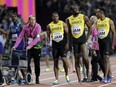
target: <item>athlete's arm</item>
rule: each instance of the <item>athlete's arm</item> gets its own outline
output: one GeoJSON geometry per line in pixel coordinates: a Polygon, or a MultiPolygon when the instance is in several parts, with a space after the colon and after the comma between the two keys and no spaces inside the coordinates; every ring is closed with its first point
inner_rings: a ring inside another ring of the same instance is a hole
{"type": "Polygon", "coordinates": [[[65,31],[66,34],[68,34],[68,28],[66,24],[66,23],[63,22],[63,27],[65,31]]]}
{"type": "Polygon", "coordinates": [[[6,38],[5,47],[7,47],[7,45],[9,42],[11,38],[11,31],[9,30],[11,30],[10,28],[7,32],[8,34],[6,38]]]}
{"type": "Polygon", "coordinates": [[[112,48],[114,51],[114,47],[115,37],[115,26],[113,21],[111,19],[110,21],[110,27],[112,34],[112,48]]]}
{"type": "Polygon", "coordinates": [[[22,31],[23,28],[23,24],[19,24],[21,25],[19,26],[22,31]]]}
{"type": "Polygon", "coordinates": [[[7,35],[7,32],[2,29],[0,29],[0,33],[5,34],[3,35],[7,35]]]}
{"type": "Polygon", "coordinates": [[[65,32],[67,36],[67,43],[69,43],[69,42],[68,39],[69,41],[68,37],[69,39],[68,34],[68,28],[66,24],[66,23],[63,22],[63,27],[65,32]]]}
{"type": "Polygon", "coordinates": [[[71,37],[71,27],[69,21],[69,19],[66,19],[66,23],[68,28],[67,27],[68,31],[68,42],[70,48],[72,40],[71,37]]]}
{"type": "Polygon", "coordinates": [[[88,40],[91,33],[91,28],[92,24],[88,17],[86,16],[84,16],[84,18],[85,22],[88,27],[87,40],[88,40]]]}
{"type": "Polygon", "coordinates": [[[67,36],[67,42],[66,47],[68,50],[69,46],[68,48],[69,44],[69,40],[68,33],[68,28],[66,24],[67,23],[63,23],[63,25],[65,32],[67,36]]]}
{"type": "Polygon", "coordinates": [[[13,45],[13,49],[14,49],[19,45],[23,38],[25,33],[26,26],[24,27],[23,28],[19,36],[16,41],[14,47],[13,45]]]}
{"type": "MultiPolygon", "coordinates": [[[[48,43],[50,42],[50,34],[51,34],[50,28],[49,25],[47,25],[47,41],[48,43]]],[[[49,45],[49,44],[48,44],[49,45]]]]}

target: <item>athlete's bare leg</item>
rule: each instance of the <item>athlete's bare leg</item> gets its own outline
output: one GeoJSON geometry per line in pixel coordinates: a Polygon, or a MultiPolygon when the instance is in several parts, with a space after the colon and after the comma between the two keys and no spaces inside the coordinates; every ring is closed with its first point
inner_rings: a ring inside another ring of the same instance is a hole
{"type": "Polygon", "coordinates": [[[74,53],[75,59],[75,68],[77,75],[79,83],[80,81],[81,83],[81,78],[80,65],[80,55],[78,53],[74,53]]]}
{"type": "Polygon", "coordinates": [[[63,61],[63,65],[65,72],[65,76],[69,75],[68,74],[69,63],[68,62],[66,57],[63,57],[62,60],[63,61]]]}
{"type": "Polygon", "coordinates": [[[109,76],[110,66],[109,55],[105,55],[104,61],[105,63],[105,70],[106,70],[104,78],[108,78],[109,76]]]}
{"type": "Polygon", "coordinates": [[[71,55],[71,59],[70,57],[71,61],[72,67],[73,72],[75,72],[74,65],[75,67],[75,60],[74,55],[71,55]]]}
{"type": "Polygon", "coordinates": [[[54,72],[56,80],[59,80],[58,76],[59,72],[58,74],[59,70],[58,63],[58,59],[54,59],[54,72]]]}
{"type": "Polygon", "coordinates": [[[45,58],[46,65],[47,67],[46,71],[50,71],[50,69],[49,58],[50,58],[49,55],[46,55],[45,58]]]}
{"type": "Polygon", "coordinates": [[[82,44],[81,47],[82,54],[83,60],[84,63],[86,68],[87,73],[87,77],[89,81],[90,80],[89,67],[89,62],[87,53],[87,49],[86,44],[82,44]]]}

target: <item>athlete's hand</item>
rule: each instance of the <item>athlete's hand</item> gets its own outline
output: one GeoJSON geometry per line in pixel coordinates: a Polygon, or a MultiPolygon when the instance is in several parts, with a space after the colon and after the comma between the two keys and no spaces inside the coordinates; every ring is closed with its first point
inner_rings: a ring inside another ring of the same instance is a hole
{"type": "Polygon", "coordinates": [[[27,46],[26,49],[27,50],[31,49],[31,47],[29,46],[27,46]]]}
{"type": "Polygon", "coordinates": [[[12,50],[16,50],[16,48],[14,47],[12,47],[12,50]]]}
{"type": "Polygon", "coordinates": [[[112,50],[114,50],[114,45],[112,45],[112,50]]]}
{"type": "Polygon", "coordinates": [[[96,51],[93,51],[93,55],[96,56],[97,56],[96,51]]]}
{"type": "Polygon", "coordinates": [[[69,49],[69,45],[67,44],[66,43],[65,50],[68,50],[69,49]]]}
{"type": "Polygon", "coordinates": [[[114,46],[113,44],[110,51],[110,55],[114,53],[114,46]]]}
{"type": "Polygon", "coordinates": [[[51,51],[52,49],[52,47],[50,46],[48,46],[48,50],[51,51]]]}

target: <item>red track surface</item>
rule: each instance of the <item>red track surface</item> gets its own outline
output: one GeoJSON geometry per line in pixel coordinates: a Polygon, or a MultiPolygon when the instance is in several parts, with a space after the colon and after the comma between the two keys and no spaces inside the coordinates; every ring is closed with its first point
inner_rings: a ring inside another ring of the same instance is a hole
{"type": "MultiPolygon", "coordinates": [[[[111,83],[107,83],[107,84],[99,82],[87,83],[86,82],[84,83],[79,84],[77,80],[77,78],[76,73],[71,73],[69,74],[70,78],[72,81],[70,84],[66,83],[65,77],[64,76],[64,72],[60,72],[59,75],[60,80],[61,84],[57,85],[52,85],[52,83],[54,80],[54,73],[52,67],[53,69],[53,64],[51,61],[51,67],[52,71],[50,72],[45,72],[46,66],[45,67],[45,63],[43,60],[41,63],[41,69],[40,84],[38,85],[34,84],[26,85],[20,85],[20,86],[16,84],[10,85],[6,85],[3,87],[116,87],[116,54],[115,56],[111,56],[110,60],[111,62],[111,67],[112,71],[114,78],[113,76],[113,81],[111,83]]],[[[35,77],[34,78],[34,74],[32,77],[33,77],[33,81],[35,77]]],[[[101,71],[100,74],[102,75],[101,71]]],[[[62,64],[61,62],[60,64],[62,64]]]]}

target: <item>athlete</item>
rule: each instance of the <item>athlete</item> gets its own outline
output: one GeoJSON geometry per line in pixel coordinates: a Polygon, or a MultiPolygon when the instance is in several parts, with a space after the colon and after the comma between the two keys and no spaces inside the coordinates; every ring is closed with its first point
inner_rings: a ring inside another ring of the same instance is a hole
{"type": "MultiPolygon", "coordinates": [[[[22,24],[18,19],[17,15],[15,13],[12,18],[12,22],[11,22],[9,31],[7,32],[9,32],[6,40],[5,47],[8,47],[8,42],[9,44],[11,40],[11,44],[10,47],[11,49],[14,45],[16,41],[16,40],[21,32],[22,30],[22,26],[23,28],[22,24]]],[[[15,53],[15,52],[11,50],[12,54],[12,65],[15,65],[13,66],[17,65],[19,60],[18,61],[18,57],[15,53]]],[[[18,46],[16,50],[24,50],[25,48],[24,40],[22,40],[19,46],[18,46]]],[[[21,69],[21,72],[23,76],[24,79],[25,77],[25,73],[23,69],[21,69]]],[[[16,82],[15,79],[14,82],[16,82]]],[[[16,69],[16,68],[15,67],[15,69],[16,69]]]]}
{"type": "Polygon", "coordinates": [[[72,47],[66,50],[66,54],[69,65],[69,69],[70,73],[75,72],[74,65],[75,67],[74,55],[73,51],[73,47],[71,46],[72,47]]]}
{"type": "Polygon", "coordinates": [[[101,57],[103,63],[101,64],[104,64],[104,71],[105,69],[104,73],[104,77],[103,82],[105,82],[106,83],[111,81],[112,79],[110,73],[111,73],[110,68],[109,53],[111,49],[114,50],[115,35],[115,29],[114,22],[109,18],[105,16],[105,11],[102,7],[101,9],[97,9],[96,14],[96,15],[98,19],[98,22],[97,20],[96,24],[98,31],[98,39],[100,51],[101,57]],[[112,34],[112,40],[110,36],[110,35],[110,31],[112,34]]]}
{"type": "Polygon", "coordinates": [[[48,41],[47,32],[45,31],[46,32],[42,32],[44,36],[44,38],[42,42],[44,47],[45,47],[45,53],[44,51],[45,55],[45,60],[47,68],[47,69],[44,71],[49,72],[51,71],[50,66],[50,60],[49,62],[51,55],[51,51],[52,47],[51,49],[52,43],[51,37],[50,39],[50,43],[48,43],[48,41]]]}
{"type": "Polygon", "coordinates": [[[78,7],[75,5],[71,6],[70,8],[72,15],[66,19],[66,22],[68,26],[69,30],[69,46],[71,42],[71,39],[72,41],[74,50],[75,62],[75,67],[78,78],[78,81],[81,82],[81,78],[80,67],[80,55],[79,55],[82,51],[82,55],[83,59],[87,72],[87,78],[89,81],[89,62],[87,53],[87,49],[86,44],[85,44],[90,34],[90,29],[89,30],[88,35],[87,33],[87,37],[86,38],[85,31],[85,24],[90,28],[91,26],[92,25],[88,17],[81,13],[79,11],[78,7]],[[71,38],[72,36],[72,39],[71,38]]]}
{"type": "Polygon", "coordinates": [[[59,69],[58,62],[59,56],[61,57],[63,64],[63,65],[65,72],[65,77],[67,82],[70,83],[70,80],[68,74],[68,63],[65,55],[64,54],[64,50],[67,42],[66,38],[66,34],[68,33],[67,29],[68,30],[66,25],[63,21],[59,20],[59,16],[57,12],[53,12],[55,13],[52,13],[52,20],[53,20],[49,25],[48,23],[47,29],[47,33],[49,38],[48,42],[50,39],[50,33],[52,36],[52,50],[54,65],[54,69],[55,79],[56,79],[53,83],[53,85],[58,85],[60,83],[59,80],[58,73],[59,69]]]}

